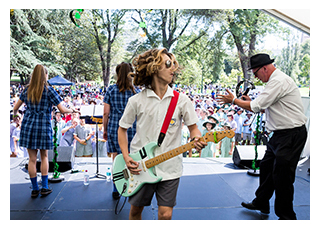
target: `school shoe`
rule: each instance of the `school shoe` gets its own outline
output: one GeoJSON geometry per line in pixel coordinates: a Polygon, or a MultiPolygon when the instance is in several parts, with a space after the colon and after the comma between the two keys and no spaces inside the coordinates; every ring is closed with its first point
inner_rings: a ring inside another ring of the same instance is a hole
{"type": "Polygon", "coordinates": [[[52,189],[48,188],[49,189],[43,188],[42,188],[40,192],[42,196],[46,196],[50,194],[51,192],[52,194],[52,189]]]}
{"type": "Polygon", "coordinates": [[[254,205],[252,202],[246,203],[247,202],[242,202],[241,205],[246,208],[250,210],[258,210],[263,214],[268,214],[270,213],[269,208],[265,208],[254,205]]]}
{"type": "Polygon", "coordinates": [[[31,195],[32,198],[34,198],[38,197],[39,193],[40,195],[40,190],[32,190],[31,195]]]}

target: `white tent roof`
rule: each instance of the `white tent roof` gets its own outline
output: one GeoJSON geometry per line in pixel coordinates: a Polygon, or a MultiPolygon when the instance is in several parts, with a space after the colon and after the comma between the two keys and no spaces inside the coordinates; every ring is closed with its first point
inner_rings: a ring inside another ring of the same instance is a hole
{"type": "Polygon", "coordinates": [[[281,20],[286,22],[292,26],[310,35],[310,10],[308,9],[264,9],[262,10],[281,20]]]}

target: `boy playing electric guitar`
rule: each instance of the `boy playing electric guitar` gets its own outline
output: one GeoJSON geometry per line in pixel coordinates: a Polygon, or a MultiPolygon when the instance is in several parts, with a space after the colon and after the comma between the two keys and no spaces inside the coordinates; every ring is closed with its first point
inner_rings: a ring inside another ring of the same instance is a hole
{"type": "MultiPolygon", "coordinates": [[[[123,115],[119,123],[118,136],[119,144],[127,167],[132,174],[139,174],[138,163],[131,158],[129,153],[137,152],[147,144],[158,140],[159,133],[166,115],[171,99],[174,95],[171,85],[178,70],[179,66],[173,54],[164,49],[151,49],[135,58],[132,63],[135,69],[134,73],[128,74],[133,77],[135,86],[144,86],[144,90],[130,98],[123,115]],[[126,132],[127,130],[133,124],[137,119],[136,133],[131,143],[129,152],[126,132]]],[[[135,194],[129,197],[129,202],[131,205],[129,219],[142,219],[141,215],[144,207],[150,205],[155,192],[158,204],[158,219],[171,219],[173,208],[176,203],[176,196],[179,183],[179,179],[182,175],[182,154],[154,167],[155,175],[163,177],[160,182],[153,184],[144,184],[142,188],[135,194]]],[[[199,150],[205,147],[208,143],[197,141],[202,136],[196,124],[198,119],[193,106],[189,98],[183,94],[179,95],[177,104],[164,140],[160,147],[156,147],[154,151],[155,156],[180,146],[182,119],[189,130],[191,138],[196,138],[195,147],[199,150]]]]}

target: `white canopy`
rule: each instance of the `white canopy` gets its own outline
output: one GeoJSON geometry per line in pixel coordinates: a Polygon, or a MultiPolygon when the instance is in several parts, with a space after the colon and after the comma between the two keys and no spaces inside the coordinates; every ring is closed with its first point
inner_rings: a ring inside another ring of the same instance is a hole
{"type": "Polygon", "coordinates": [[[310,10],[308,9],[262,9],[262,10],[279,19],[304,32],[310,35],[310,10]]]}

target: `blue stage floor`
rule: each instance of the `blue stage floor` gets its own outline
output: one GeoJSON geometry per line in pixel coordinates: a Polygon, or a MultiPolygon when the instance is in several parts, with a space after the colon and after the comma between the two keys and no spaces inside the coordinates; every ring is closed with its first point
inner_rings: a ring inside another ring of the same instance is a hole
{"type": "MultiPolygon", "coordinates": [[[[233,165],[231,158],[226,159],[212,158],[185,158],[183,163],[184,167],[184,173],[181,179],[177,197],[177,204],[173,210],[173,220],[259,220],[263,219],[272,220],[278,219],[273,210],[274,196],[271,200],[271,213],[267,216],[262,215],[257,211],[246,210],[240,205],[242,201],[251,201],[254,197],[254,193],[258,185],[258,178],[247,175],[247,170],[239,169],[233,165]]],[[[130,208],[128,201],[119,215],[115,215],[114,211],[116,202],[112,198],[112,183],[102,179],[95,178],[90,180],[90,186],[83,186],[83,173],[72,174],[68,171],[62,174],[66,178],[63,182],[48,185],[53,188],[53,193],[46,197],[31,198],[31,185],[28,178],[28,172],[24,170],[23,159],[14,159],[10,158],[10,220],[127,220],[130,208]]],[[[311,164],[307,158],[299,162],[295,184],[294,209],[299,220],[310,220],[310,177],[307,171],[311,164]]],[[[87,169],[91,175],[95,175],[96,169],[95,158],[76,158],[74,169],[87,169]]],[[[141,217],[145,220],[157,219],[157,203],[154,197],[151,206],[145,208],[141,217]]],[[[111,166],[111,158],[99,158],[99,172],[105,176],[107,168],[111,166]]],[[[41,180],[40,173],[37,180],[41,180]]]]}

